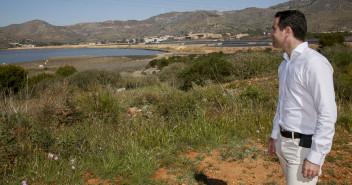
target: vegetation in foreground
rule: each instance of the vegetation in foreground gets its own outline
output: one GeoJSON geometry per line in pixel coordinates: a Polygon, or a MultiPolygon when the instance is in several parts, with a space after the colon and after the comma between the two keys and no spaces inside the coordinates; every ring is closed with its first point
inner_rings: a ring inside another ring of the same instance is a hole
{"type": "MultiPolygon", "coordinates": [[[[189,167],[193,162],[179,156],[190,150],[207,150],[229,148],[223,152],[223,156],[241,159],[247,155],[238,144],[248,139],[256,139],[266,143],[270,136],[272,121],[276,108],[278,91],[277,68],[282,59],[282,52],[269,50],[241,52],[231,55],[216,53],[205,56],[174,57],[153,61],[149,64],[162,70],[158,74],[142,77],[121,76],[118,72],[91,70],[76,73],[71,67],[65,67],[70,73],[63,69],[55,75],[19,79],[19,83],[22,88],[11,89],[11,85],[2,81],[0,129],[0,184],[20,184],[21,182],[31,184],[83,184],[88,176],[100,177],[113,184],[162,184],[166,182],[153,178],[154,173],[159,167],[181,164],[189,167]]],[[[337,132],[334,147],[346,147],[351,155],[351,147],[346,144],[346,137],[350,139],[352,126],[351,102],[352,92],[352,47],[334,46],[320,49],[333,65],[339,116],[336,124],[337,132]]],[[[196,168],[190,167],[185,170],[185,175],[176,179],[175,183],[183,183],[196,184],[195,174],[199,174],[196,168]]]]}

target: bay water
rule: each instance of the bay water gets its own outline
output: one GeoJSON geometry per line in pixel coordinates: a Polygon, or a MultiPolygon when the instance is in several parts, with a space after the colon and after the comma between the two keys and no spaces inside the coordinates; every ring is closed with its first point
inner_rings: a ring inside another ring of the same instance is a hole
{"type": "Polygon", "coordinates": [[[117,56],[140,55],[151,55],[165,53],[161,51],[144,50],[140,49],[26,49],[24,50],[0,50],[0,64],[10,64],[22,62],[28,62],[47,59],[51,57],[68,56],[80,56],[84,55],[89,56],[117,56]]]}

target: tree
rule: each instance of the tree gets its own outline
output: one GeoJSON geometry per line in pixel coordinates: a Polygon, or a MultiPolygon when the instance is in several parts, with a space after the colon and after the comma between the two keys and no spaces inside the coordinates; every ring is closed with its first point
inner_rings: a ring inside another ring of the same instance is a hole
{"type": "Polygon", "coordinates": [[[0,89],[1,91],[6,93],[7,94],[11,92],[17,93],[15,92],[17,92],[25,85],[26,79],[28,72],[23,68],[19,66],[13,65],[4,65],[0,66],[0,89]]]}

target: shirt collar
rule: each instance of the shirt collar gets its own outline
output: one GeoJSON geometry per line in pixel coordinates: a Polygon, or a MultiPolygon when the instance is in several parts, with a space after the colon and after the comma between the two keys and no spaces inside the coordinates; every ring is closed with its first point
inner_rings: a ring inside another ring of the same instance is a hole
{"type": "MultiPolygon", "coordinates": [[[[294,55],[303,53],[303,52],[308,46],[308,42],[304,42],[300,44],[292,51],[291,56],[291,58],[292,59],[294,55]]],[[[290,59],[288,56],[289,55],[285,52],[283,55],[284,59],[287,61],[289,61],[290,59]]]]}

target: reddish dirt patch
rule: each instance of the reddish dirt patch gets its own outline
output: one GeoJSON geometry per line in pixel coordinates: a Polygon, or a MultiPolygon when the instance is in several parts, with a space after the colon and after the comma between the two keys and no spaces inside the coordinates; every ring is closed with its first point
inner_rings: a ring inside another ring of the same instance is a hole
{"type": "Polygon", "coordinates": [[[218,160],[220,154],[218,152],[214,152],[213,156],[205,158],[203,163],[201,165],[201,169],[204,169],[204,173],[211,179],[218,179],[227,182],[227,184],[238,184],[242,183],[247,184],[257,184],[265,182],[275,182],[279,184],[283,184],[284,182],[283,177],[280,178],[281,173],[278,173],[281,171],[280,166],[278,163],[269,162],[264,160],[260,158],[256,160],[245,159],[242,161],[237,161],[233,162],[229,160],[225,161],[218,160]],[[210,168],[206,168],[210,165],[208,164],[213,164],[214,166],[210,168]]]}
{"type": "Polygon", "coordinates": [[[178,176],[174,174],[169,174],[168,171],[168,169],[164,167],[165,168],[162,168],[158,169],[155,173],[154,179],[161,179],[165,181],[167,181],[167,183],[171,183],[172,182],[167,180],[175,178],[178,176]]]}
{"type": "MultiPolygon", "coordinates": [[[[231,160],[233,159],[223,160],[219,160],[221,157],[221,153],[218,151],[214,151],[210,156],[208,155],[203,159],[198,168],[203,172],[206,177],[205,184],[242,184],[254,184],[269,183],[274,182],[277,184],[284,184],[285,182],[283,177],[281,173],[281,168],[279,162],[273,162],[267,161],[262,158],[257,158],[256,160],[245,158],[247,159],[236,161],[231,160]]],[[[188,156],[198,156],[200,153],[193,152],[188,156]]]]}
{"type": "Polygon", "coordinates": [[[84,179],[86,179],[84,184],[91,185],[112,185],[117,183],[112,183],[108,181],[104,180],[103,180],[99,177],[98,177],[92,173],[90,172],[86,172],[83,176],[84,179]]]}
{"type": "MultiPolygon", "coordinates": [[[[188,152],[185,156],[194,160],[201,154],[205,155],[204,159],[197,163],[197,167],[201,173],[198,174],[199,180],[195,174],[195,177],[200,184],[218,185],[259,184],[285,184],[285,179],[282,172],[280,164],[274,157],[269,157],[268,154],[260,155],[256,158],[246,158],[243,160],[234,161],[230,158],[226,160],[221,160],[221,152],[217,150],[211,153],[205,154],[201,152],[193,151],[188,152]]],[[[348,151],[341,150],[337,151],[332,151],[328,160],[326,160],[323,166],[323,174],[318,181],[323,184],[329,184],[335,182],[339,184],[351,182],[352,174],[352,168],[348,165],[352,165],[352,157],[348,151]]],[[[167,174],[168,168],[164,167],[156,171],[155,175],[155,179],[163,180],[169,184],[175,183],[169,179],[176,178],[176,175],[171,175],[167,174]]],[[[265,146],[258,144],[257,147],[264,152],[265,146]]]]}
{"type": "Polygon", "coordinates": [[[129,184],[125,182],[122,176],[119,175],[115,176],[111,179],[105,180],[101,179],[98,175],[96,175],[92,172],[91,171],[87,171],[81,176],[85,179],[84,182],[85,185],[116,185],[129,184]]]}

